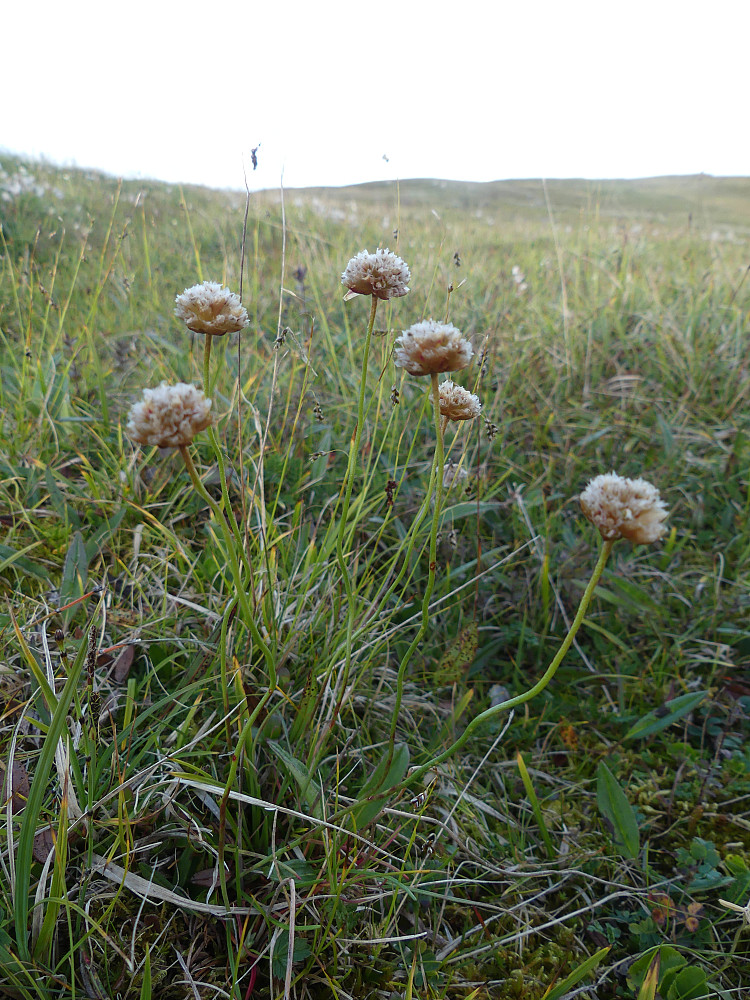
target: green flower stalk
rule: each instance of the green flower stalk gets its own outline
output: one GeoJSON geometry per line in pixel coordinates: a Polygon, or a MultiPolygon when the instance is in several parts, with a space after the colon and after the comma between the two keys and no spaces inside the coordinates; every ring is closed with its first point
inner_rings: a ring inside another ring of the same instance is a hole
{"type": "MultiPolygon", "coordinates": [[[[373,254],[363,251],[350,259],[340,281],[349,289],[344,297],[346,301],[358,295],[371,295],[371,307],[365,339],[358,397],[357,419],[352,439],[345,476],[342,484],[343,496],[337,539],[337,560],[344,585],[348,608],[345,647],[345,664],[341,687],[343,697],[351,666],[352,640],[356,607],[351,578],[344,553],[344,543],[351,499],[364,421],[366,383],[371,339],[379,301],[404,296],[409,290],[410,270],[402,259],[387,249],[380,248],[373,254]]],[[[313,757],[318,753],[315,747],[313,757]]]]}
{"type": "Polygon", "coordinates": [[[434,588],[437,564],[437,536],[442,503],[444,455],[444,430],[449,419],[469,419],[479,414],[481,406],[477,397],[447,381],[441,385],[437,377],[441,373],[463,369],[469,364],[473,355],[473,348],[457,328],[450,324],[427,320],[413,325],[397,340],[394,356],[395,365],[415,376],[430,375],[435,431],[435,449],[430,486],[433,503],[433,515],[430,533],[428,580],[423,597],[421,622],[417,633],[403,656],[397,673],[396,694],[389,735],[389,763],[394,750],[396,734],[407,668],[429,625],[429,607],[434,588]]]}
{"type": "MultiPolygon", "coordinates": [[[[203,382],[204,392],[209,393],[211,384],[210,363],[213,338],[239,332],[250,324],[248,315],[238,295],[216,282],[205,281],[184,290],[175,300],[175,315],[184,321],[188,329],[195,333],[204,335],[203,382]]],[[[219,443],[215,429],[211,424],[208,430],[216,458],[222,492],[222,502],[226,510],[230,509],[223,451],[219,443]]],[[[232,530],[247,569],[249,570],[239,529],[233,522],[232,530]]]]}
{"type": "Polygon", "coordinates": [[[598,528],[603,540],[597,561],[569,630],[555,656],[539,681],[526,691],[486,710],[473,719],[452,746],[428,762],[414,769],[408,777],[408,784],[418,781],[425,773],[451,757],[465,745],[483,724],[500,713],[514,708],[529,701],[544,690],[554,677],[584,620],[597,586],[616,541],[624,537],[635,544],[649,544],[661,538],[667,532],[664,523],[668,513],[656,487],[644,479],[629,480],[612,473],[595,477],[579,497],[582,512],[598,528]]]}
{"type": "Polygon", "coordinates": [[[204,392],[191,385],[181,383],[171,386],[164,381],[158,388],[143,390],[143,399],[131,408],[126,429],[127,436],[138,444],[163,448],[177,448],[181,454],[195,489],[210,508],[222,532],[242,618],[249,629],[254,642],[263,653],[269,672],[269,693],[276,688],[276,673],[274,657],[259,632],[253,610],[250,606],[237,553],[244,557],[242,546],[237,545],[238,528],[235,522],[231,529],[221,506],[207,492],[194,465],[189,448],[196,434],[210,426],[212,401],[206,397],[204,392]]]}
{"type": "Polygon", "coordinates": [[[212,338],[240,331],[249,325],[248,315],[240,300],[239,296],[216,282],[205,281],[184,290],[175,300],[175,315],[184,321],[188,329],[196,333],[203,334],[206,338],[204,354],[204,392],[210,392],[210,372],[209,368],[212,338]]]}
{"type": "MultiPolygon", "coordinates": [[[[196,491],[210,508],[223,536],[235,591],[222,620],[221,677],[223,702],[226,710],[228,703],[228,686],[226,666],[226,647],[228,619],[235,601],[239,604],[242,619],[249,630],[255,645],[262,651],[269,677],[268,689],[244,723],[239,738],[239,746],[252,754],[252,727],[277,689],[277,672],[273,653],[260,634],[242,575],[238,553],[245,559],[237,525],[227,497],[224,502],[232,520],[231,529],[221,506],[207,492],[194,465],[189,446],[196,434],[210,426],[211,400],[206,398],[205,393],[191,385],[180,383],[174,386],[163,383],[156,389],[144,389],[143,400],[131,408],[126,433],[135,442],[145,446],[178,447],[196,491]]],[[[225,905],[229,906],[224,859],[226,808],[230,788],[236,776],[239,754],[234,753],[220,811],[219,864],[221,890],[225,905]]]]}

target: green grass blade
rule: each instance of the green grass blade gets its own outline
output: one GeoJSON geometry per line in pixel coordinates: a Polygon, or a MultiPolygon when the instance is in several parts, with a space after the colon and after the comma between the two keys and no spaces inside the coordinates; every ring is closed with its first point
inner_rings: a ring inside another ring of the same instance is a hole
{"type": "Polygon", "coordinates": [[[609,945],[599,950],[593,955],[588,958],[576,969],[561,982],[556,984],[544,994],[542,1000],[560,1000],[570,989],[584,978],[597,967],[606,956],[610,950],[609,945]]]}
{"type": "Polygon", "coordinates": [[[548,830],[527,768],[521,753],[519,751],[516,758],[519,771],[545,846],[546,853],[548,858],[552,859],[557,856],[548,830]]]}
{"type": "Polygon", "coordinates": [[[75,660],[71,667],[67,681],[59,697],[35,770],[23,816],[16,857],[16,889],[14,910],[15,914],[16,942],[19,956],[23,961],[30,958],[28,935],[29,898],[34,838],[58,742],[65,730],[67,714],[82,671],[87,645],[86,641],[82,640],[75,660]]]}

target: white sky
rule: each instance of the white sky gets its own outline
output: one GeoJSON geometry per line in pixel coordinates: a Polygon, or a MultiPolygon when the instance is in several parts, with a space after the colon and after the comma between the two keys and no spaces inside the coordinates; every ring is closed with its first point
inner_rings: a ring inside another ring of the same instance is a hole
{"type": "Polygon", "coordinates": [[[386,0],[242,0],[148,0],[10,0],[2,14],[3,99],[0,105],[0,148],[120,175],[243,188],[243,156],[251,188],[278,186],[283,168],[285,186],[336,185],[374,180],[425,176],[477,181],[526,177],[624,177],[705,172],[720,175],[750,174],[750,134],[748,130],[750,3],[744,0],[518,0],[513,5],[500,0],[386,0]],[[258,171],[252,173],[249,151],[260,143],[258,171]]]}

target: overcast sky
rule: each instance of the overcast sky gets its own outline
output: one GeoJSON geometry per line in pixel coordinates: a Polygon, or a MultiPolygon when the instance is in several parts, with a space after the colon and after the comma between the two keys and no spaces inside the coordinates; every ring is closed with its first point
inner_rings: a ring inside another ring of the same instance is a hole
{"type": "Polygon", "coordinates": [[[207,2],[72,0],[18,0],[3,12],[3,99],[0,108],[0,148],[120,175],[243,188],[243,160],[251,188],[277,187],[283,170],[284,186],[337,185],[382,179],[432,177],[480,181],[526,177],[626,177],[705,172],[720,175],[750,174],[748,120],[750,5],[746,0],[717,0],[701,4],[672,0],[518,0],[514,5],[497,0],[330,2],[326,0],[214,0],[207,2]],[[258,171],[252,172],[250,150],[258,145],[258,171]]]}

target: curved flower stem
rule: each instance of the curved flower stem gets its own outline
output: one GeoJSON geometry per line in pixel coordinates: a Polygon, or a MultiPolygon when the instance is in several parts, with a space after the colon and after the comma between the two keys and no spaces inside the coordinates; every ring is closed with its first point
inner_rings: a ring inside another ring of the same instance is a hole
{"type": "Polygon", "coordinates": [[[270,690],[275,690],[277,680],[276,669],[273,654],[261,636],[256,623],[254,613],[249,603],[238,560],[234,537],[221,507],[207,492],[200,479],[187,446],[180,446],[180,451],[196,491],[209,506],[220,527],[224,540],[231,571],[235,586],[236,597],[239,602],[243,620],[249,629],[254,643],[262,652],[268,669],[270,690]]]}
{"type": "Polygon", "coordinates": [[[463,747],[480,726],[501,712],[511,709],[532,699],[549,684],[569,649],[584,619],[595,590],[613,547],[615,541],[604,541],[590,580],[584,592],[575,617],[557,653],[540,680],[527,691],[490,708],[481,713],[471,721],[457,741],[445,751],[426,763],[414,769],[409,775],[405,784],[411,784],[419,779],[428,771],[449,758],[463,747]]]}
{"type": "Polygon", "coordinates": [[[422,619],[418,631],[403,657],[398,670],[395,702],[389,736],[389,758],[384,772],[386,775],[394,752],[396,730],[403,694],[406,670],[417,647],[422,640],[428,628],[430,614],[429,608],[435,581],[437,554],[437,536],[442,498],[443,484],[442,470],[444,457],[443,430],[441,425],[438,374],[432,373],[431,381],[436,439],[434,463],[434,480],[431,476],[431,484],[434,506],[429,545],[429,567],[428,580],[422,603],[422,619]]]}

